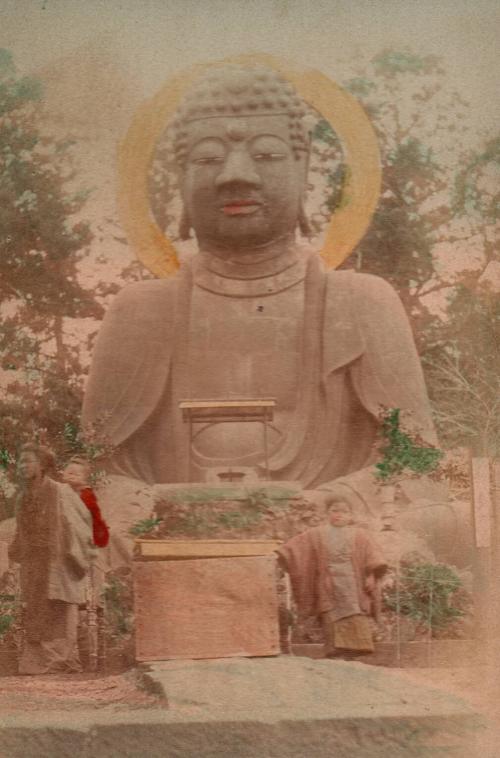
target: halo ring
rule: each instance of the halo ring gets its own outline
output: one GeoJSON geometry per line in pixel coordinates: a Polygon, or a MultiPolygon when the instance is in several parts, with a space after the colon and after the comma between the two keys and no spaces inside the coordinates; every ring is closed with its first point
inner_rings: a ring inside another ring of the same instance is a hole
{"type": "Polygon", "coordinates": [[[315,70],[298,71],[273,56],[262,54],[237,56],[194,66],[170,79],[157,94],[138,108],[127,133],[119,147],[118,164],[118,204],[121,223],[139,260],[158,277],[166,277],[175,273],[179,265],[174,245],[163,233],[151,217],[148,190],[148,172],[157,142],[174,114],[186,89],[208,69],[231,63],[236,63],[251,66],[265,65],[277,71],[296,88],[300,96],[330,123],[342,144],[347,168],[341,201],[331,216],[321,254],[328,268],[334,268],[344,261],[366,232],[379,198],[381,181],[381,161],[376,135],[366,114],[358,101],[325,75],[315,70]]]}

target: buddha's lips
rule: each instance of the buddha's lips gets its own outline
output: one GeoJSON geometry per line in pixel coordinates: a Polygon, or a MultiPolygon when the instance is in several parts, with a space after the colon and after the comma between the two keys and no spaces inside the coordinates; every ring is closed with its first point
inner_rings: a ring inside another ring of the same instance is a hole
{"type": "Polygon", "coordinates": [[[249,215],[259,209],[261,205],[258,201],[252,200],[233,200],[235,201],[230,201],[224,204],[221,209],[224,214],[232,216],[235,215],[249,215]]]}

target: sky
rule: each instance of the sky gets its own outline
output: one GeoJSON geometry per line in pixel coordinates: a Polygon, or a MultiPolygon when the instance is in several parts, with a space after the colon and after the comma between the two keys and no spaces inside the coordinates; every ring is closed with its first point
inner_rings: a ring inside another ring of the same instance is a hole
{"type": "Polygon", "coordinates": [[[500,118],[498,37],[500,32],[500,3],[493,0],[308,0],[143,0],[0,0],[0,45],[13,50],[18,67],[23,71],[34,71],[96,39],[126,58],[145,96],[152,95],[173,72],[193,64],[245,52],[269,52],[303,66],[316,68],[341,81],[346,63],[355,56],[364,62],[385,47],[400,48],[409,47],[418,54],[442,55],[451,78],[472,104],[479,125],[493,129],[500,118]]]}

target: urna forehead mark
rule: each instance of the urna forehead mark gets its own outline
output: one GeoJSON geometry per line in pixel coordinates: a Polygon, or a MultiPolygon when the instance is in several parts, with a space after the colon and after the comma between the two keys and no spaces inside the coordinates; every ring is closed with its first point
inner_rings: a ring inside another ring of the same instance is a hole
{"type": "Polygon", "coordinates": [[[232,120],[227,124],[226,129],[227,136],[234,141],[241,141],[245,139],[248,133],[248,122],[244,120],[240,119],[235,119],[237,120],[232,120]]]}

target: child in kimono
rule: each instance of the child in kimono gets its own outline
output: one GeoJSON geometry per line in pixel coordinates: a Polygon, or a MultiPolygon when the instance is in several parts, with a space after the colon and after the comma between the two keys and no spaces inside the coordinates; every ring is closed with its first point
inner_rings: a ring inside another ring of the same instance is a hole
{"type": "Polygon", "coordinates": [[[93,540],[96,547],[106,547],[109,541],[109,530],[107,525],[103,518],[94,492],[89,483],[90,479],[90,467],[85,459],[75,456],[68,463],[63,472],[63,479],[65,483],[69,484],[74,491],[78,493],[81,499],[89,511],[92,517],[93,531],[93,540]]]}
{"type": "Polygon", "coordinates": [[[312,616],[321,618],[325,640],[325,652],[327,657],[340,657],[349,658],[373,652],[374,648],[372,625],[369,617],[376,613],[380,581],[387,569],[386,563],[376,543],[367,531],[354,525],[348,491],[344,493],[329,495],[326,502],[327,524],[309,529],[289,540],[278,552],[289,574],[299,617],[303,621],[312,616]]]}
{"type": "MultiPolygon", "coordinates": [[[[90,467],[85,459],[78,457],[73,457],[64,469],[62,477],[64,482],[68,484],[79,496],[91,514],[92,520],[94,546],[98,548],[106,548],[109,541],[109,529],[103,518],[94,492],[90,485],[90,467]]],[[[100,606],[102,602],[102,595],[107,567],[106,557],[102,555],[102,551],[95,551],[91,558],[90,575],[90,590],[96,604],[100,606]]]]}

